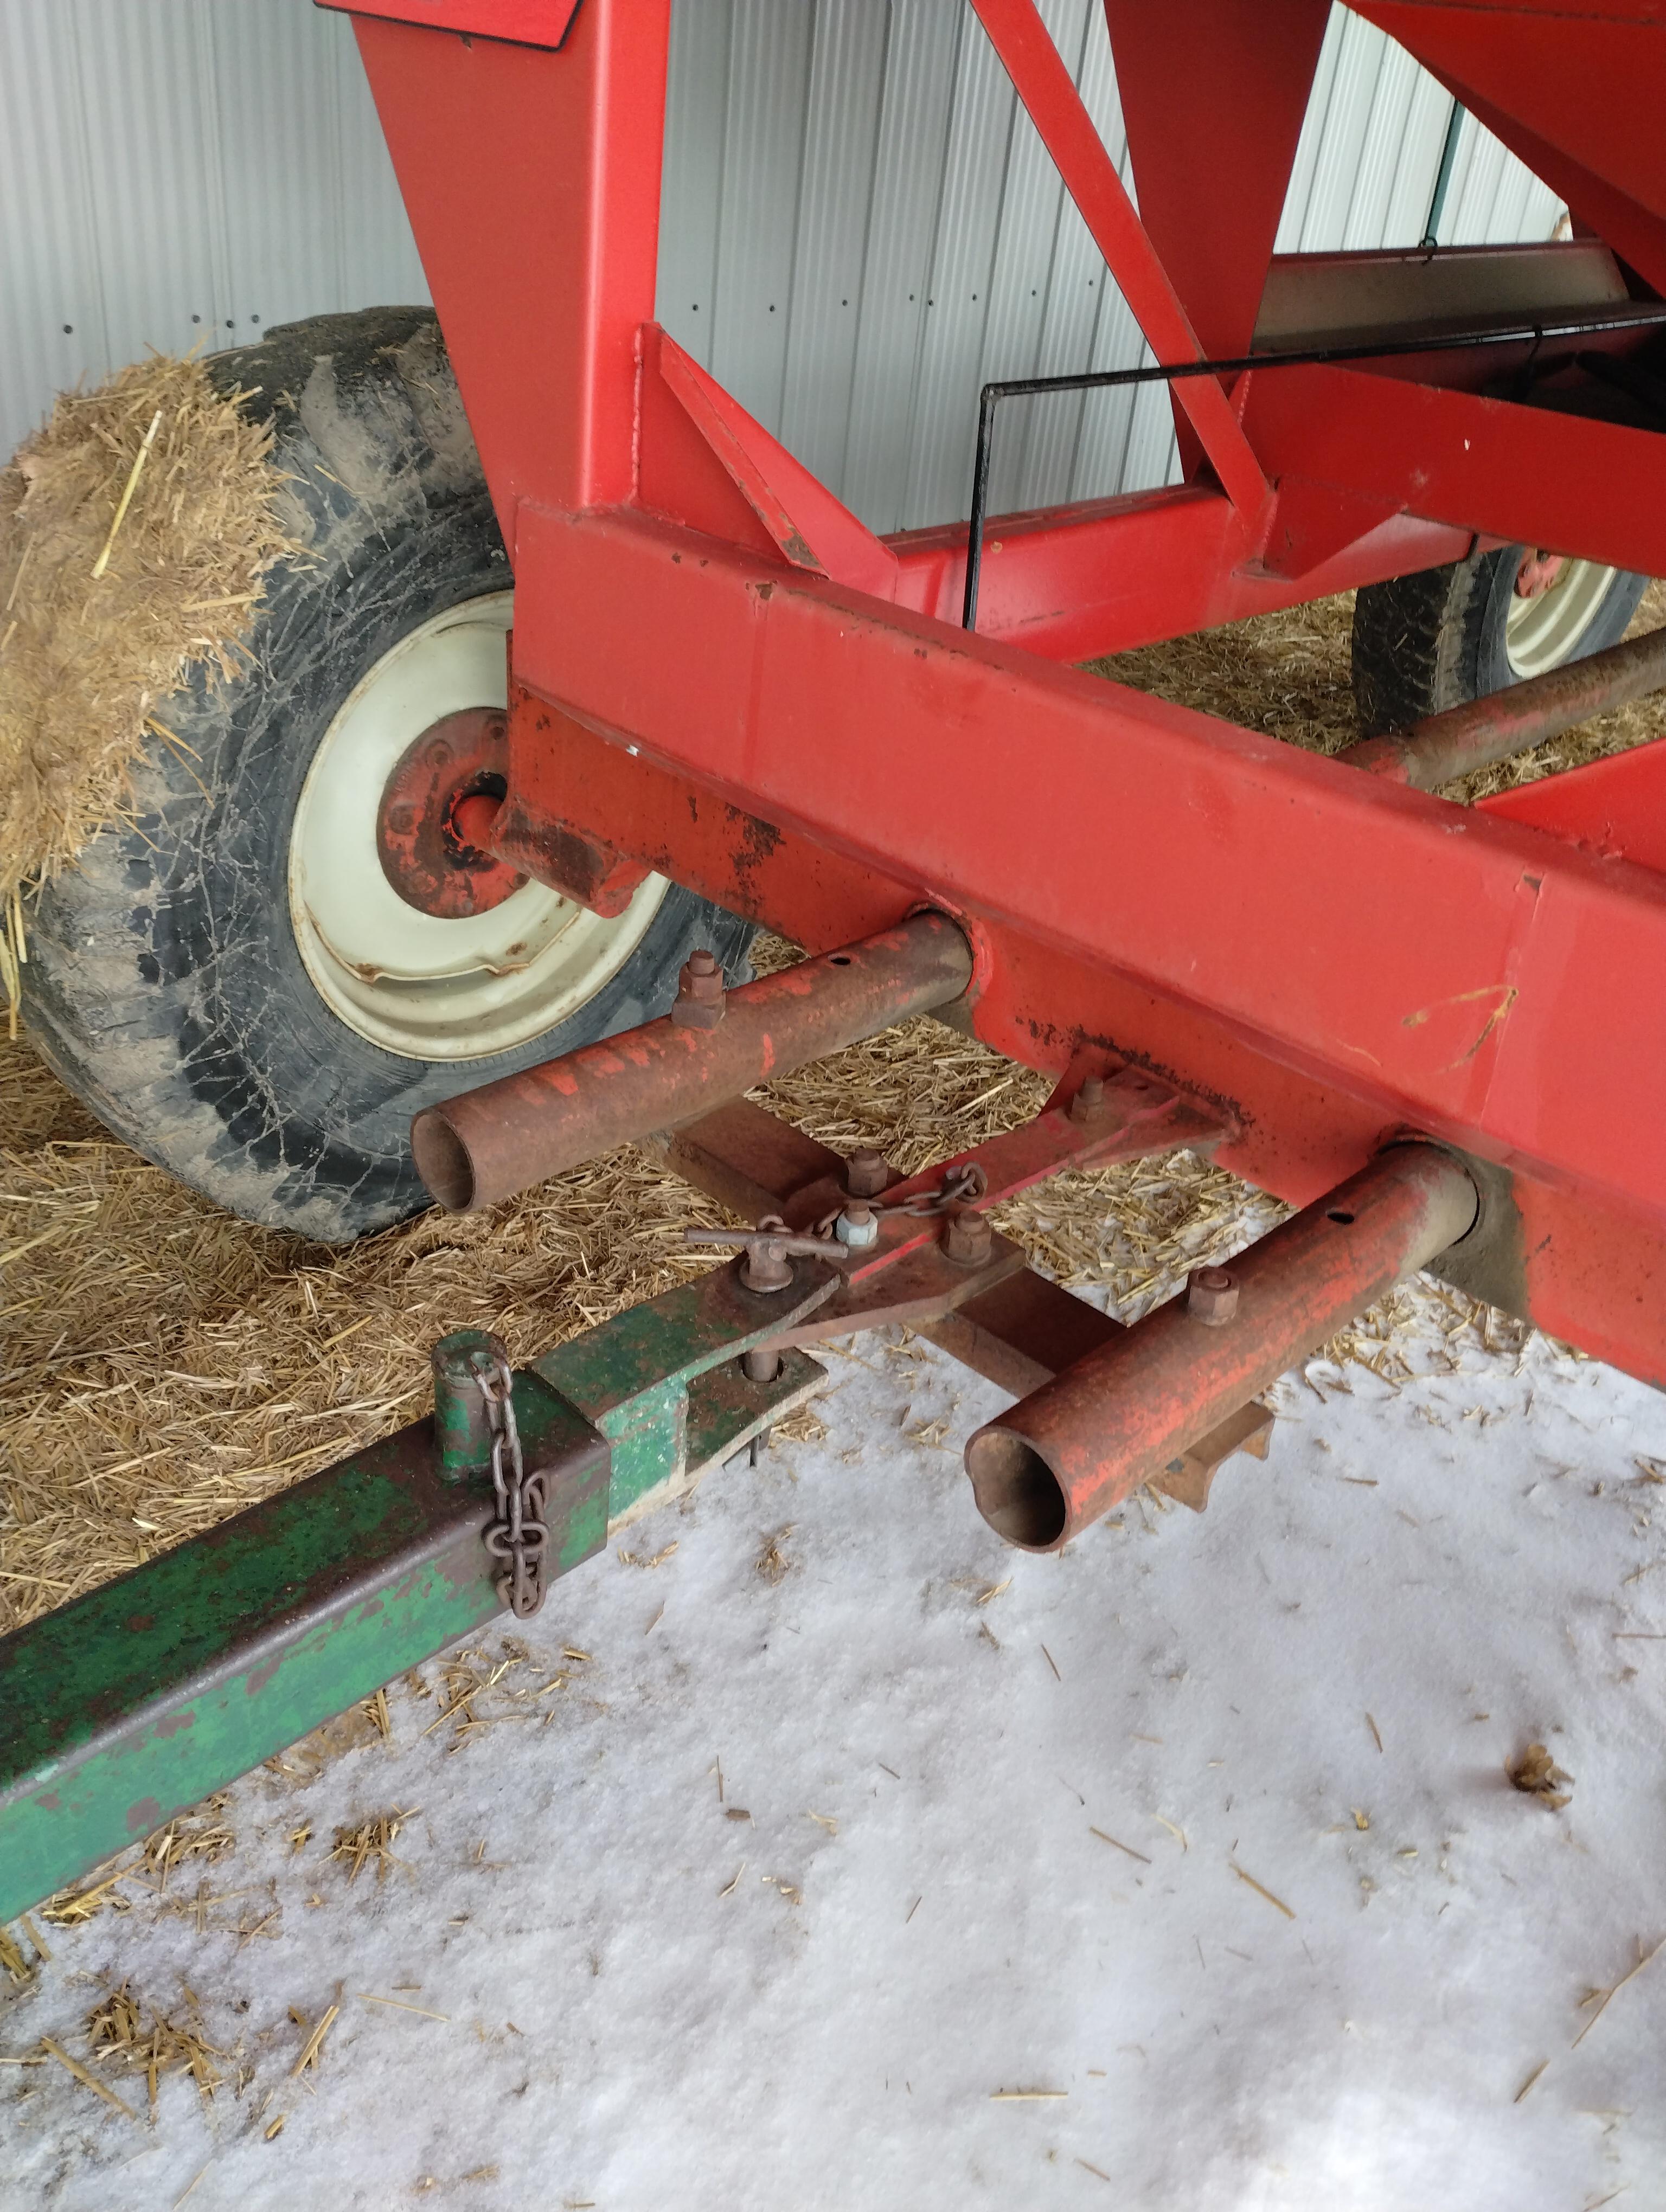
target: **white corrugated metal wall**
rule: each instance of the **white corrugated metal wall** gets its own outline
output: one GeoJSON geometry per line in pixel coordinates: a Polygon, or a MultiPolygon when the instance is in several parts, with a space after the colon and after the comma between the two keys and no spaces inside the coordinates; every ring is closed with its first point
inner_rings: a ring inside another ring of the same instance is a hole
{"type": "MultiPolygon", "coordinates": [[[[1133,365],[1140,337],[965,0],[675,0],[659,307],[667,327],[876,529],[895,529],[965,513],[977,388],[987,378],[1133,365]]],[[[421,270],[347,23],[300,0],[0,0],[0,452],[41,419],[54,391],[156,349],[246,343],[272,324],[323,311],[425,298],[421,270]]],[[[1337,8],[1329,30],[1279,242],[1282,250],[1413,245],[1422,233],[1451,103],[1385,36],[1337,8]]],[[[1161,482],[1173,455],[1167,399],[1152,391],[1025,401],[1003,420],[994,488],[996,511],[1161,482]]],[[[1548,236],[1560,210],[1549,191],[1467,118],[1441,233],[1444,244],[1548,236]]],[[[1043,11],[1110,146],[1124,139],[1104,18],[1097,0],[1043,0],[1043,11]]]]}

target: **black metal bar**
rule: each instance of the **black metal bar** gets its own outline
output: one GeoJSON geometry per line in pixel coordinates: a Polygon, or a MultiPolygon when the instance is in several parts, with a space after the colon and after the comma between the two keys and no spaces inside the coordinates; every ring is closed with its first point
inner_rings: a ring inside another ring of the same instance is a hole
{"type": "Polygon", "coordinates": [[[970,631],[975,629],[996,403],[1005,393],[998,386],[987,384],[981,392],[976,459],[970,515],[962,627],[970,631]]]}
{"type": "Polygon", "coordinates": [[[1486,331],[1439,334],[1391,343],[1377,341],[1143,367],[1131,369],[991,381],[982,388],[969,531],[962,628],[975,631],[996,405],[1004,398],[1071,390],[1104,390],[1291,366],[1398,358],[1466,349],[1576,338],[1614,331],[1666,327],[1666,307],[1657,306],[1601,319],[1506,325],[1486,331]]]}
{"type": "Polygon", "coordinates": [[[1444,211],[1462,121],[1466,112],[1460,102],[1454,98],[1448,118],[1424,234],[1420,242],[1420,247],[1432,251],[1438,246],[1438,227],[1444,211]]]}

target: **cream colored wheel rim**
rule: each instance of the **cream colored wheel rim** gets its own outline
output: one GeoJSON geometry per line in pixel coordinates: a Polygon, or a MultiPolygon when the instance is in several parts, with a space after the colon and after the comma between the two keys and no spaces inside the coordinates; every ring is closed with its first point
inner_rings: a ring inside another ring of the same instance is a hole
{"type": "Polygon", "coordinates": [[[575,1013],[616,974],[641,943],[669,888],[664,878],[650,876],[619,918],[605,921],[532,881],[485,913],[452,920],[421,912],[400,897],[385,877],[375,842],[378,812],[390,772],[417,736],[442,716],[467,708],[503,706],[507,698],[504,638],[512,619],[513,592],[501,591],[446,611],[407,635],[369,670],[339,709],[319,745],[300,796],[291,830],[289,872],[290,921],[308,975],[330,1011],[359,1036],[388,1053],[421,1061],[459,1060],[508,1052],[575,1013]]]}
{"type": "Polygon", "coordinates": [[[1511,597],[1506,621],[1505,651],[1512,675],[1518,681],[1559,666],[1576,655],[1580,642],[1595,622],[1617,573],[1614,568],[1578,559],[1566,560],[1550,586],[1534,598],[1511,597]]]}

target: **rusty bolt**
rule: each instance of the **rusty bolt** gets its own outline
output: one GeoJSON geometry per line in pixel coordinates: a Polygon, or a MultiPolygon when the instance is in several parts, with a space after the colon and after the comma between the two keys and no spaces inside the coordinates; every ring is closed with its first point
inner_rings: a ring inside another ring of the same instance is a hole
{"type": "Polygon", "coordinates": [[[1103,1078],[1091,1074],[1084,1079],[1070,1103],[1068,1113],[1070,1121],[1079,1125],[1095,1119],[1104,1111],[1105,1103],[1105,1088],[1103,1078]]]}
{"type": "Polygon", "coordinates": [[[852,1197],[867,1199],[879,1195],[886,1188],[890,1177],[890,1170],[882,1154],[873,1148],[863,1147],[852,1152],[845,1163],[844,1188],[852,1197]]]}
{"type": "Polygon", "coordinates": [[[725,989],[721,969],[714,952],[702,947],[693,951],[680,971],[678,996],[670,1016],[674,1025],[698,1029],[714,1030],[725,1017],[725,989]]]}
{"type": "Polygon", "coordinates": [[[748,1380],[760,1384],[775,1381],[781,1372],[782,1360],[780,1352],[775,1346],[765,1346],[757,1347],[743,1354],[741,1363],[744,1372],[748,1380]]]}
{"type": "Polygon", "coordinates": [[[1230,1268],[1210,1265],[1192,1271],[1188,1279],[1187,1304],[1189,1313],[1206,1326],[1217,1327],[1229,1323],[1237,1311],[1239,1291],[1238,1279],[1230,1268]]]}
{"type": "Polygon", "coordinates": [[[954,1209],[946,1215],[941,1246],[946,1258],[965,1266],[982,1266],[990,1259],[993,1249],[993,1232],[987,1218],[972,1208],[954,1209]]]}

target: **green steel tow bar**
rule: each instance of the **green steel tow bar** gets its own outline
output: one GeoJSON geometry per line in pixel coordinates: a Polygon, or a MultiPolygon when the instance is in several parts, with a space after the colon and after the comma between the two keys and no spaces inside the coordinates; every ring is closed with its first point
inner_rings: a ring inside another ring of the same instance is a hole
{"type": "Polygon", "coordinates": [[[530,1610],[543,1583],[603,1550],[611,1528],[685,1492],[809,1397],[825,1370],[801,1351],[761,1349],[832,1296],[842,1277],[800,1242],[783,1286],[763,1293],[745,1287],[746,1263],[724,1267],[616,1316],[514,1373],[503,1412],[502,1347],[483,1331],[459,1331],[435,1347],[435,1416],[414,1424],[0,1640],[0,1923],[10,1919],[502,1610],[517,1589],[530,1610]],[[516,1445],[525,1473],[529,1534],[516,1543],[503,1516],[503,1462],[516,1445]]]}

